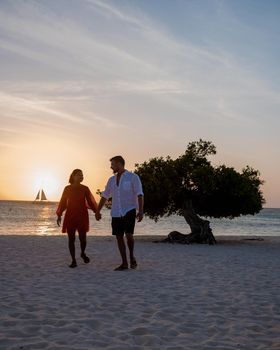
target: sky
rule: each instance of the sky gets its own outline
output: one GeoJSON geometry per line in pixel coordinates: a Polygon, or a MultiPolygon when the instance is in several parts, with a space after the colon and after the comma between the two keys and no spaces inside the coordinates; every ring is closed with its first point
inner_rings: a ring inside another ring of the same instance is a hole
{"type": "Polygon", "coordinates": [[[156,156],[170,156],[175,159],[184,152],[189,142],[201,139],[214,142],[218,154],[210,158],[214,165],[226,164],[240,171],[248,164],[259,171],[265,183],[262,189],[266,200],[265,207],[280,207],[279,164],[280,154],[280,72],[279,68],[280,2],[276,0],[80,0],[0,0],[0,199],[16,199],[33,200],[39,188],[43,187],[49,200],[58,200],[73,168],[81,168],[84,173],[84,183],[95,193],[98,188],[103,189],[111,172],[109,158],[121,154],[126,160],[126,168],[133,171],[135,165],[156,156]]]}

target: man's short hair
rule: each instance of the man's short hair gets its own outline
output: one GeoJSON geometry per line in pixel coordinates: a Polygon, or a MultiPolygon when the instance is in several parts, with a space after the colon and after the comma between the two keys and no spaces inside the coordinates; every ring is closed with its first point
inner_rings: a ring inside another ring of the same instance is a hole
{"type": "Polygon", "coordinates": [[[110,161],[114,161],[119,163],[123,165],[123,166],[125,165],[125,161],[123,157],[119,155],[120,156],[115,156],[110,159],[110,161]]]}

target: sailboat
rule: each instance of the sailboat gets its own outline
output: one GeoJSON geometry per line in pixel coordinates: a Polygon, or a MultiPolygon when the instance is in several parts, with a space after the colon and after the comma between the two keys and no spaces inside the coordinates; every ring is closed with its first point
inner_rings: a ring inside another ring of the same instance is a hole
{"type": "Polygon", "coordinates": [[[40,189],[38,192],[34,202],[39,202],[46,201],[47,199],[47,198],[43,190],[44,189],[40,189]]]}

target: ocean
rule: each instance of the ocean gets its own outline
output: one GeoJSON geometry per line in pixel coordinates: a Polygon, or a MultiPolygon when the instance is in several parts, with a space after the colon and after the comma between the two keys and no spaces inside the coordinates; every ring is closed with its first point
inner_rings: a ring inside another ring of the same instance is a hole
{"type": "MultiPolygon", "coordinates": [[[[0,235],[61,235],[61,230],[56,223],[56,212],[57,202],[36,203],[25,201],[6,201],[2,200],[0,203],[0,235]]],[[[264,208],[261,212],[254,216],[250,215],[244,216],[230,220],[230,219],[210,219],[212,230],[215,236],[225,235],[272,236],[280,236],[280,208],[264,208]]],[[[176,230],[185,233],[189,233],[191,229],[185,224],[184,218],[176,216],[172,216],[162,218],[155,222],[147,217],[140,223],[136,224],[135,235],[166,235],[170,232],[176,230]]],[[[102,236],[111,235],[110,214],[109,209],[102,209],[102,220],[98,222],[94,219],[94,214],[90,211],[90,230],[89,235],[102,236]]]]}

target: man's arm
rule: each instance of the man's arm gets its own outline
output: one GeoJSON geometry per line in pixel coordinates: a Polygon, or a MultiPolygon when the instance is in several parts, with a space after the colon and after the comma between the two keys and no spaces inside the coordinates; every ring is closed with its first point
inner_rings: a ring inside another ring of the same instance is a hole
{"type": "Polygon", "coordinates": [[[138,212],[136,216],[138,222],[142,221],[143,217],[144,203],[144,196],[141,181],[138,175],[136,174],[134,174],[132,181],[133,186],[133,190],[138,199],[138,212]]]}
{"type": "Polygon", "coordinates": [[[101,218],[101,214],[100,212],[107,200],[106,198],[102,197],[101,198],[97,207],[97,209],[95,215],[96,220],[99,221],[101,218]]]}
{"type": "Polygon", "coordinates": [[[144,202],[144,196],[142,195],[138,195],[138,204],[139,210],[136,217],[137,217],[137,221],[140,222],[141,222],[143,218],[144,202]]]}
{"type": "Polygon", "coordinates": [[[101,194],[101,198],[97,207],[97,209],[95,215],[96,220],[99,221],[101,218],[101,214],[100,212],[103,207],[108,199],[110,198],[111,194],[111,183],[110,179],[109,179],[106,185],[105,189],[101,194]]]}

